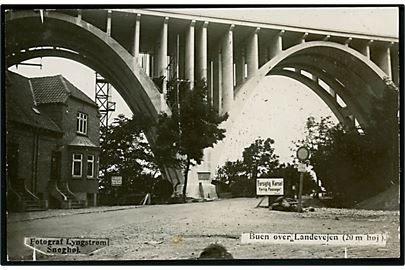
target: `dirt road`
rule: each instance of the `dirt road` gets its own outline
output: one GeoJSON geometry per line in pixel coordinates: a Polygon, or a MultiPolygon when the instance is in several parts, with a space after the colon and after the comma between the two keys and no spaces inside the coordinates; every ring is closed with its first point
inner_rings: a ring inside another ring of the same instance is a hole
{"type": "Polygon", "coordinates": [[[51,210],[39,213],[16,214],[10,213],[8,217],[7,228],[8,255],[10,260],[32,260],[32,250],[24,246],[23,237],[97,237],[110,239],[110,246],[92,254],[79,256],[67,255],[52,256],[37,254],[37,260],[150,260],[192,259],[198,257],[204,247],[215,242],[223,244],[236,259],[310,258],[343,258],[345,254],[344,247],[315,245],[279,244],[241,244],[240,233],[357,233],[361,234],[374,233],[387,233],[389,237],[385,247],[368,246],[364,247],[348,247],[347,258],[395,258],[400,256],[399,227],[399,211],[380,211],[318,208],[313,212],[299,213],[270,211],[265,208],[255,208],[259,199],[237,198],[211,202],[168,205],[155,205],[140,207],[95,208],[83,210],[51,210]]]}

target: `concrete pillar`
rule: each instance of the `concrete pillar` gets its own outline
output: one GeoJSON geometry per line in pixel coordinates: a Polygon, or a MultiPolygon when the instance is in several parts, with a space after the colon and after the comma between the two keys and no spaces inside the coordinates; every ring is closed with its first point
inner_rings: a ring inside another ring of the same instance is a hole
{"type": "Polygon", "coordinates": [[[133,47],[132,54],[134,58],[134,62],[137,63],[138,63],[139,52],[140,48],[140,22],[141,14],[137,14],[136,17],[135,21],[134,34],[134,42],[133,47]]]}
{"type": "Polygon", "coordinates": [[[245,80],[245,76],[244,72],[245,68],[245,56],[244,47],[239,54],[236,60],[237,61],[236,66],[236,84],[238,85],[244,82],[245,80]]]}
{"type": "Polygon", "coordinates": [[[387,68],[386,72],[390,79],[392,79],[392,69],[391,52],[391,48],[389,44],[386,49],[386,70],[387,68]]]}
{"type": "Polygon", "coordinates": [[[398,86],[399,86],[399,56],[398,49],[393,46],[395,44],[391,44],[391,50],[390,48],[391,54],[391,65],[392,79],[394,83],[398,86]]]}
{"type": "Polygon", "coordinates": [[[301,44],[306,42],[306,39],[308,35],[308,33],[304,33],[300,39],[299,42],[301,44]]]}
{"type": "Polygon", "coordinates": [[[261,28],[256,28],[255,30],[249,38],[246,50],[246,55],[247,69],[247,74],[248,78],[250,78],[254,76],[257,72],[259,67],[259,56],[258,37],[258,33],[260,29],[261,28]]]}
{"type": "Polygon", "coordinates": [[[328,87],[328,91],[330,94],[334,99],[335,101],[337,97],[336,94],[336,93],[329,85],[328,87]]]}
{"type": "Polygon", "coordinates": [[[318,83],[318,77],[316,75],[312,74],[311,73],[312,79],[317,85],[318,83]]]}
{"type": "Polygon", "coordinates": [[[151,77],[150,70],[151,70],[150,63],[150,54],[145,54],[145,64],[144,69],[146,73],[149,77],[151,77]]]}
{"type": "Polygon", "coordinates": [[[198,58],[197,56],[198,62],[198,79],[204,80],[206,83],[207,81],[207,32],[208,22],[204,22],[199,32],[198,53],[198,58]]]}
{"type": "Polygon", "coordinates": [[[346,40],[344,45],[347,47],[349,47],[350,43],[352,40],[351,36],[350,38],[349,38],[346,40]]]}
{"type": "Polygon", "coordinates": [[[158,51],[157,64],[157,76],[159,77],[163,77],[162,87],[161,102],[161,110],[164,111],[167,109],[166,106],[166,101],[165,101],[167,93],[167,85],[168,75],[167,68],[168,64],[167,62],[168,40],[168,22],[169,18],[165,16],[163,23],[160,36],[160,42],[158,51]]]}
{"type": "Polygon", "coordinates": [[[386,73],[389,78],[392,78],[391,61],[391,54],[390,47],[391,46],[387,45],[380,49],[381,50],[376,51],[376,55],[375,60],[377,65],[386,73]]]}
{"type": "Polygon", "coordinates": [[[82,18],[82,11],[83,10],[79,9],[77,10],[78,14],[76,18],[77,23],[78,22],[81,22],[82,18]]]}
{"type": "Polygon", "coordinates": [[[231,108],[233,101],[233,42],[233,33],[234,25],[231,25],[225,34],[222,44],[222,85],[223,113],[228,112],[231,108]]]}
{"type": "Polygon", "coordinates": [[[194,87],[194,58],[195,46],[194,42],[195,26],[195,20],[192,20],[190,24],[188,31],[187,29],[185,54],[186,52],[185,59],[185,78],[190,81],[190,88],[193,89],[194,87]]]}
{"type": "Polygon", "coordinates": [[[276,56],[280,53],[282,52],[283,40],[283,35],[285,31],[283,30],[282,29],[279,33],[274,36],[271,42],[270,51],[269,50],[270,55],[270,59],[274,58],[276,56]]]}
{"type": "Polygon", "coordinates": [[[112,14],[112,10],[108,10],[107,17],[107,23],[106,32],[108,36],[111,36],[111,24],[112,14]]]}
{"type": "Polygon", "coordinates": [[[370,47],[373,42],[373,40],[368,40],[370,41],[365,42],[361,48],[360,47],[360,52],[364,55],[365,55],[369,60],[371,56],[370,51],[370,47]]]}

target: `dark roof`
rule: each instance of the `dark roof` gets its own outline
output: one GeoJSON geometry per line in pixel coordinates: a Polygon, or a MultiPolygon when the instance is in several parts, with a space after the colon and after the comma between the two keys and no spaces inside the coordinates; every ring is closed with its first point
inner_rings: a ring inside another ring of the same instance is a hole
{"type": "Polygon", "coordinates": [[[55,122],[50,119],[46,114],[42,113],[35,103],[33,97],[33,92],[28,78],[12,72],[7,72],[6,79],[6,101],[7,121],[12,121],[27,125],[34,127],[61,133],[62,131],[55,122]]]}
{"type": "Polygon", "coordinates": [[[57,75],[55,76],[32,78],[29,79],[32,85],[33,91],[34,91],[35,99],[38,104],[55,103],[65,103],[69,96],[72,96],[82,101],[92,105],[97,106],[95,102],[61,75],[57,75]]]}
{"type": "Polygon", "coordinates": [[[88,147],[92,147],[97,148],[97,147],[88,137],[84,136],[77,136],[67,145],[71,146],[88,147]]]}

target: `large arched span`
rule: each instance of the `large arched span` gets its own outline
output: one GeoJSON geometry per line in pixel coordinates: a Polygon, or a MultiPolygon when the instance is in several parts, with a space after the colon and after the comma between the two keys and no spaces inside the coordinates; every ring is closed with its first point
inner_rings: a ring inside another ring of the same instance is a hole
{"type": "MultiPolygon", "coordinates": [[[[125,100],[132,111],[135,115],[140,114],[146,115],[156,119],[161,107],[161,101],[159,91],[152,81],[139,66],[135,65],[133,56],[116,41],[98,28],[82,20],[78,20],[74,17],[60,13],[48,11],[44,12],[43,23],[38,12],[28,11],[7,12],[5,23],[6,42],[5,47],[6,65],[10,66],[24,58],[29,59],[30,55],[29,48],[50,47],[55,47],[67,49],[64,54],[59,52],[60,56],[69,58],[82,63],[92,68],[107,78],[125,100]],[[78,53],[69,54],[68,50],[78,53]]],[[[49,56],[50,50],[41,50],[36,52],[37,56],[49,56]]]]}
{"type": "MultiPolygon", "coordinates": [[[[261,67],[255,75],[236,89],[234,96],[234,103],[229,113],[229,118],[223,127],[231,134],[233,127],[237,127],[237,122],[247,100],[254,96],[255,91],[259,91],[258,86],[266,76],[281,75],[298,81],[307,86],[319,96],[332,111],[346,129],[352,129],[356,123],[352,120],[356,119],[365,133],[371,122],[370,116],[374,101],[382,97],[383,92],[386,86],[384,80],[387,75],[376,65],[366,57],[358,52],[346,46],[332,42],[314,41],[300,44],[283,51],[261,67]],[[319,82],[321,80],[337,93],[334,97],[319,82]],[[317,81],[304,75],[303,70],[317,78],[317,81]],[[346,105],[342,106],[337,100],[337,95],[346,105]]],[[[227,143],[227,139],[215,147],[211,155],[216,164],[212,168],[223,165],[225,149],[227,143]]]]}
{"type": "MultiPolygon", "coordinates": [[[[5,52],[6,66],[9,67],[22,61],[37,57],[54,56],[72,59],[94,69],[109,81],[124,99],[131,110],[134,114],[147,116],[156,121],[161,108],[167,108],[161,104],[160,92],[153,82],[139,66],[134,63],[134,57],[116,41],[100,29],[86,22],[65,14],[49,11],[44,11],[42,21],[39,13],[31,10],[19,10],[18,12],[8,11],[5,18],[5,52]]],[[[174,170],[162,167],[162,171],[173,184],[181,182],[182,174],[174,170]]],[[[149,133],[148,140],[153,143],[155,137],[149,133]]],[[[166,113],[171,114],[167,109],[166,113]]]]}
{"type": "MultiPolygon", "coordinates": [[[[279,54],[261,67],[255,76],[248,80],[235,94],[235,105],[236,110],[240,110],[241,106],[253,93],[256,87],[261,80],[267,76],[272,75],[282,75],[297,80],[312,89],[331,109],[342,124],[346,125],[351,121],[353,117],[358,120],[363,129],[367,129],[370,123],[370,114],[372,107],[373,101],[381,97],[385,87],[384,78],[388,76],[377,66],[365,56],[347,46],[331,42],[321,41],[316,41],[299,44],[279,54]],[[317,82],[321,81],[330,87],[335,94],[332,95],[317,82]],[[338,97],[345,102],[345,106],[340,105],[337,101],[338,97]],[[313,76],[313,78],[303,75],[302,70],[313,76]]],[[[231,118],[238,116],[239,111],[230,111],[231,118]]]]}

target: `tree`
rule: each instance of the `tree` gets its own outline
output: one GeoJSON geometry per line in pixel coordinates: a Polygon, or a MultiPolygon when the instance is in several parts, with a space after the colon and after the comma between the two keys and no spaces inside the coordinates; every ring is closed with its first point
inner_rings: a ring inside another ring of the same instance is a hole
{"type": "Polygon", "coordinates": [[[118,192],[123,193],[129,193],[139,191],[147,193],[150,192],[152,185],[152,180],[156,178],[160,173],[157,165],[154,161],[154,156],[149,144],[144,135],[148,128],[148,120],[139,117],[130,119],[123,115],[119,115],[107,129],[103,128],[101,130],[105,136],[100,145],[101,150],[99,168],[103,176],[100,186],[105,194],[112,194],[112,189],[110,179],[111,175],[118,175],[122,176],[123,180],[122,186],[118,188],[118,192]]]}
{"type": "Polygon", "coordinates": [[[161,114],[159,118],[159,123],[157,128],[156,153],[160,155],[159,159],[177,166],[183,169],[184,175],[183,198],[186,199],[186,191],[190,166],[201,163],[203,159],[203,150],[214,145],[225,137],[225,129],[219,128],[220,124],[227,119],[227,115],[219,115],[211,106],[207,99],[207,87],[205,82],[196,83],[193,89],[190,89],[189,83],[179,83],[175,81],[168,82],[168,103],[172,111],[172,115],[161,114]]]}
{"type": "Polygon", "coordinates": [[[266,140],[260,139],[256,139],[249,147],[245,148],[242,155],[243,157],[243,163],[246,167],[251,178],[257,179],[257,176],[267,175],[273,172],[274,170],[279,164],[278,156],[274,152],[275,149],[273,148],[274,140],[268,137],[266,140]]]}
{"type": "Polygon", "coordinates": [[[274,152],[274,140],[270,138],[266,139],[256,139],[252,144],[245,148],[242,154],[242,160],[228,161],[220,168],[218,170],[216,177],[216,181],[228,184],[234,196],[255,196],[256,177],[265,177],[274,174],[279,166],[278,156],[274,152]]]}
{"type": "Polygon", "coordinates": [[[310,161],[317,175],[322,181],[324,186],[328,191],[332,191],[343,206],[349,206],[358,201],[362,200],[386,189],[392,185],[399,182],[399,172],[398,163],[399,159],[398,148],[399,133],[397,113],[398,109],[398,88],[388,79],[382,97],[373,99],[369,116],[369,126],[365,127],[364,133],[360,133],[355,130],[344,130],[340,124],[334,126],[323,117],[319,123],[312,118],[308,118],[306,129],[306,137],[297,144],[305,144],[310,147],[312,153],[310,161]]]}

